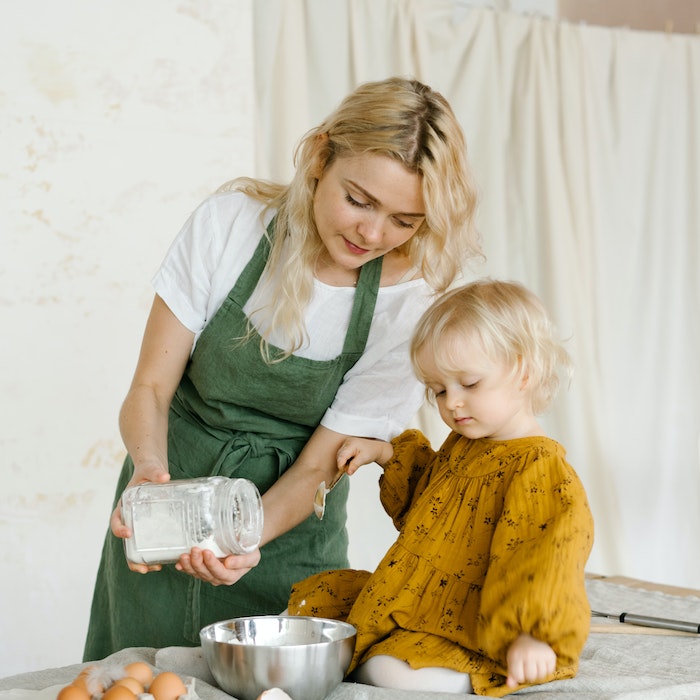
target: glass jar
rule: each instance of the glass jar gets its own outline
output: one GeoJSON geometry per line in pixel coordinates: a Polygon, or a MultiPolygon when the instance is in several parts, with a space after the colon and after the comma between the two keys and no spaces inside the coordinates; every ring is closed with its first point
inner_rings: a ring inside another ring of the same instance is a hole
{"type": "Polygon", "coordinates": [[[132,536],[124,539],[126,559],[137,564],[162,564],[176,562],[181,554],[189,552],[192,547],[212,550],[218,558],[253,551],[259,545],[263,524],[263,512],[260,494],[254,483],[246,479],[216,476],[177,480],[165,483],[144,483],[127,488],[121,496],[122,520],[132,530],[132,536]]]}

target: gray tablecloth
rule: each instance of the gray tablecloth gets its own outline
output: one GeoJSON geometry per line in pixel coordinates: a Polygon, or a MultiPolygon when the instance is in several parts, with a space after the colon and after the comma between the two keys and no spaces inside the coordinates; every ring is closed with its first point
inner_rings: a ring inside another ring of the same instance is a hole
{"type": "MultiPolygon", "coordinates": [[[[700,699],[700,635],[675,635],[594,618],[594,625],[583,652],[578,676],[572,680],[554,682],[519,691],[511,697],[530,697],[534,700],[565,699],[580,700],[667,700],[685,698],[700,699]]],[[[592,609],[610,613],[631,612],[660,617],[700,622],[700,597],[645,590],[600,579],[591,579],[587,584],[592,609]]],[[[118,652],[103,662],[123,664],[138,660],[145,661],[158,670],[170,670],[194,679],[195,693],[202,700],[230,700],[231,696],[216,688],[198,649],[171,649],[132,648],[118,652]]],[[[54,700],[26,690],[38,691],[72,681],[86,664],[76,664],[71,666],[43,670],[0,679],[0,700],[54,700]]],[[[328,696],[328,700],[454,700],[455,694],[390,690],[343,682],[328,696]]]]}

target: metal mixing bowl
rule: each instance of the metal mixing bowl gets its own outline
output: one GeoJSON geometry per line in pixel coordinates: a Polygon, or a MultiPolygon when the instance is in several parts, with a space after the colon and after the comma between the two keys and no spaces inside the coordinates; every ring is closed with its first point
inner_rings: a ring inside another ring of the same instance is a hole
{"type": "Polygon", "coordinates": [[[218,622],[204,627],[199,634],[204,656],[217,683],[224,691],[240,700],[256,700],[262,691],[275,687],[281,688],[294,700],[322,700],[342,681],[350,663],[355,647],[356,629],[350,624],[329,619],[298,616],[252,616],[218,622]]]}

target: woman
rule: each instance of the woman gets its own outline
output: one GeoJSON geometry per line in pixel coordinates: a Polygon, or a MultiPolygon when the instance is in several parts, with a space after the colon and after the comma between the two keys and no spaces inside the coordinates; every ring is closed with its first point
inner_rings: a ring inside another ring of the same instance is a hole
{"type": "Polygon", "coordinates": [[[387,439],[399,433],[421,404],[422,390],[411,369],[407,346],[416,321],[435,295],[453,283],[463,262],[480,251],[473,223],[475,201],[461,128],[444,97],[417,81],[393,78],[360,86],[321,124],[304,136],[297,153],[297,172],[287,186],[243,178],[228,184],[196,209],[181,231],[154,280],[155,296],[134,378],[120,413],[120,427],[128,454],[117,487],[117,499],[128,484],[219,474],[252,479],[263,495],[265,522],[260,552],[217,559],[212,552],[194,548],[173,566],[126,565],[120,538],[128,537],[116,501],[97,579],[84,658],[93,661],[127,646],[197,645],[199,628],[214,621],[243,615],[275,613],[285,608],[292,583],[316,572],[348,565],[345,525],[346,483],[333,490],[323,521],[312,516],[315,487],[336,473],[335,452],[349,435],[387,439]]]}

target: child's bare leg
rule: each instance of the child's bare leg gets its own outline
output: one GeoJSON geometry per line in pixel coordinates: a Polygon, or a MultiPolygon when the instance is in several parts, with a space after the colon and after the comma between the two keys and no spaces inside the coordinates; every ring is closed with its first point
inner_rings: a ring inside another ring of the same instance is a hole
{"type": "Polygon", "coordinates": [[[366,662],[360,665],[352,674],[351,680],[370,685],[394,689],[460,693],[473,693],[470,676],[451,669],[436,667],[413,669],[405,662],[389,655],[378,655],[372,657],[366,662]]]}

